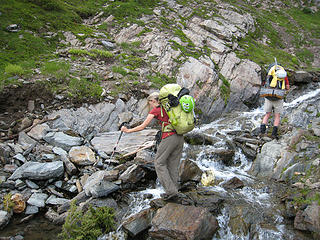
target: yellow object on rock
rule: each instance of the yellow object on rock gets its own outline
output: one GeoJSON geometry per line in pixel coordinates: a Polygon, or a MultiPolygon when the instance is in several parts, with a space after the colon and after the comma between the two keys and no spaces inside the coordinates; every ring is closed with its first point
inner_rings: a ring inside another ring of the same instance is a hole
{"type": "Polygon", "coordinates": [[[204,172],[203,173],[201,177],[201,183],[205,186],[213,186],[214,184],[215,179],[215,175],[213,170],[208,170],[204,172]]]}
{"type": "Polygon", "coordinates": [[[14,203],[13,210],[14,213],[21,213],[25,210],[26,206],[26,204],[23,198],[22,194],[18,193],[15,193],[11,198],[11,199],[13,202],[14,203]]]}

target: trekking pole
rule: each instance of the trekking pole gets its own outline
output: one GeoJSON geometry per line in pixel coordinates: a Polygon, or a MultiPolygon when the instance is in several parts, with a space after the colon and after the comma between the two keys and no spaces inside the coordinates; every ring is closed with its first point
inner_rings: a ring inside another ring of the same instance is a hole
{"type": "MultiPolygon", "coordinates": [[[[114,147],[113,151],[111,155],[110,160],[112,159],[116,149],[122,136],[123,133],[122,130],[117,141],[116,145],[114,147]]],[[[123,122],[120,126],[119,128],[121,131],[122,126],[124,126],[128,123],[127,122],[123,122]]]]}

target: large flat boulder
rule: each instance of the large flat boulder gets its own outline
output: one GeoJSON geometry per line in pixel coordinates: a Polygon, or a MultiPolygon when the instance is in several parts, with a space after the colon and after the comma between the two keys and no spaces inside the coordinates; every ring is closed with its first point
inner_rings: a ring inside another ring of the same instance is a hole
{"type": "Polygon", "coordinates": [[[155,239],[165,239],[186,240],[211,239],[218,228],[218,223],[215,217],[210,213],[208,209],[200,207],[191,206],[187,206],[174,203],[168,203],[162,208],[158,210],[155,216],[152,221],[152,227],[149,231],[151,237],[155,239]]]}

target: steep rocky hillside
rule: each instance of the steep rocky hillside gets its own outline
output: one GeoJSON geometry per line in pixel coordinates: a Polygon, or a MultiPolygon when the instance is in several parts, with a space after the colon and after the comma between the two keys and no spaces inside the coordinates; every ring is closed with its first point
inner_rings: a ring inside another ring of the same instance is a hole
{"type": "Polygon", "coordinates": [[[19,96],[13,93],[19,88],[26,89],[29,83],[37,83],[35,89],[42,89],[42,97],[35,91],[30,91],[15,109],[25,110],[29,100],[35,101],[36,110],[44,113],[43,103],[54,98],[58,106],[63,101],[70,104],[103,100],[111,102],[120,97],[127,102],[131,97],[141,98],[154,88],[159,88],[167,82],[176,82],[190,88],[198,103],[197,112],[205,118],[213,119],[225,112],[248,109],[259,104],[258,97],[260,79],[265,73],[265,69],[275,58],[287,68],[294,82],[294,74],[298,69],[312,72],[311,79],[319,69],[319,49],[320,15],[318,9],[319,1],[183,1],[140,1],[136,0],[120,1],[82,1],[78,0],[60,1],[42,1],[15,0],[3,2],[0,7],[0,18],[2,25],[0,32],[0,77],[0,86],[3,92],[0,102],[2,109],[7,109],[7,100],[14,102],[19,96]]]}

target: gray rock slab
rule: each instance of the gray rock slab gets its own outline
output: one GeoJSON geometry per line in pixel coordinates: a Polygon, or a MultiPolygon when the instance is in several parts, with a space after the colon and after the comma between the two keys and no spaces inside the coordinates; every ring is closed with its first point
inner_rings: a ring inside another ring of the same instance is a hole
{"type": "Polygon", "coordinates": [[[66,134],[62,132],[50,132],[43,137],[44,140],[50,144],[56,147],[59,147],[67,151],[68,151],[74,146],[78,146],[82,145],[83,141],[82,138],[78,137],[71,136],[66,134]]]}
{"type": "Polygon", "coordinates": [[[57,205],[61,205],[69,201],[68,199],[63,198],[59,198],[53,195],[52,195],[46,200],[46,204],[57,205]]]}
{"type": "Polygon", "coordinates": [[[28,199],[27,203],[29,204],[40,208],[45,207],[45,201],[47,200],[48,196],[47,194],[41,193],[33,193],[29,199],[28,199]]]}
{"type": "Polygon", "coordinates": [[[37,206],[29,205],[28,205],[25,212],[26,215],[30,215],[35,214],[39,212],[39,208],[37,206]]]}
{"type": "Polygon", "coordinates": [[[35,180],[44,180],[61,177],[62,176],[64,172],[64,168],[63,163],[62,161],[58,161],[54,162],[43,163],[33,162],[28,162],[24,164],[20,167],[16,169],[9,179],[11,180],[15,180],[21,178],[25,178],[35,180]]]}
{"type": "Polygon", "coordinates": [[[89,177],[85,184],[83,188],[87,196],[91,196],[96,198],[101,197],[107,196],[110,193],[115,191],[119,189],[119,186],[111,182],[105,180],[104,176],[108,174],[104,171],[97,171],[89,177]]]}
{"type": "MultiPolygon", "coordinates": [[[[148,129],[137,132],[131,133],[123,133],[119,142],[116,148],[116,152],[123,154],[131,152],[150,141],[153,141],[157,132],[157,129],[148,129]]],[[[115,132],[107,132],[99,134],[91,140],[91,143],[97,152],[104,152],[108,154],[112,153],[117,142],[119,138],[121,131],[115,132]]]]}

